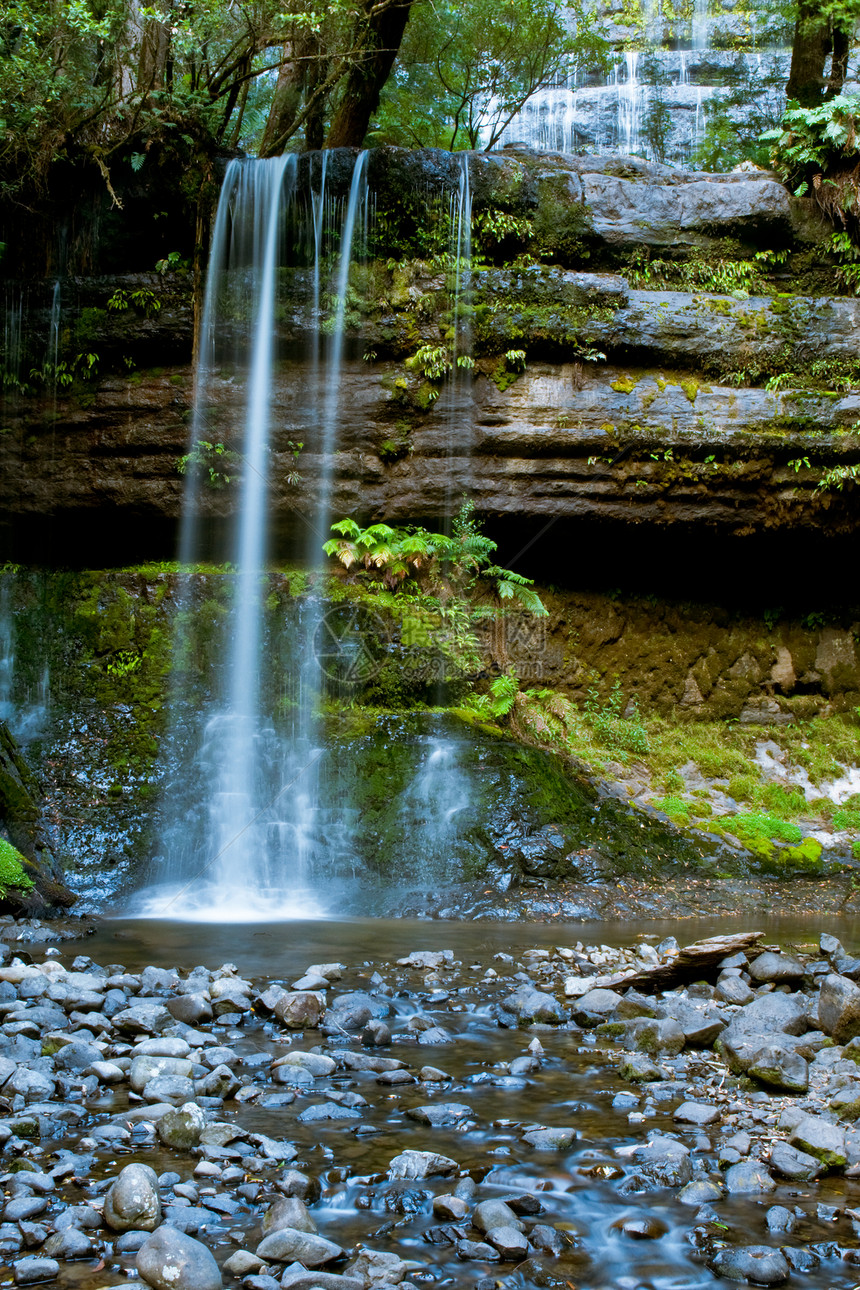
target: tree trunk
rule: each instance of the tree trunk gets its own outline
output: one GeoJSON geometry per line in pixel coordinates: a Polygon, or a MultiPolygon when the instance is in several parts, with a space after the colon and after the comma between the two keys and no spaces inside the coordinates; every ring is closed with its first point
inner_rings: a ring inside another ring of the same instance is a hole
{"type": "Polygon", "coordinates": [[[786,91],[788,99],[797,101],[802,107],[812,107],[820,104],[825,94],[826,85],[824,72],[826,60],[832,49],[831,25],[829,19],[822,15],[818,0],[799,0],[792,51],[790,73],[786,91]]]}
{"type": "MultiPolygon", "coordinates": [[[[143,18],[141,25],[141,37],[137,84],[141,93],[147,96],[156,90],[164,88],[171,60],[170,23],[151,18],[143,18]]],[[[167,4],[168,11],[172,8],[172,4],[167,4]]]]}
{"type": "Polygon", "coordinates": [[[401,43],[414,0],[395,0],[384,7],[372,0],[365,0],[365,12],[357,27],[355,44],[357,48],[356,60],[347,75],[341,98],[326,141],[326,147],[361,147],[372,116],[378,107],[381,91],[391,71],[401,43]]]}
{"type": "Polygon", "coordinates": [[[301,101],[303,84],[302,58],[296,56],[293,45],[288,43],[283,48],[276,86],[259,150],[259,157],[265,158],[276,154],[278,143],[288,132],[297,115],[301,101]]]}

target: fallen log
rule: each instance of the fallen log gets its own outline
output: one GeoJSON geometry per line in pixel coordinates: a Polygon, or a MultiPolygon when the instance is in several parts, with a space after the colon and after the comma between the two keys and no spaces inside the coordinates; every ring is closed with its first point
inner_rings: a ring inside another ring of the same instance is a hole
{"type": "Polygon", "coordinates": [[[739,951],[745,951],[752,947],[764,937],[764,932],[746,932],[730,935],[717,936],[701,940],[681,948],[669,961],[626,973],[620,973],[601,979],[601,986],[608,988],[628,986],[643,990],[660,990],[697,979],[714,968],[725,958],[739,951]]]}

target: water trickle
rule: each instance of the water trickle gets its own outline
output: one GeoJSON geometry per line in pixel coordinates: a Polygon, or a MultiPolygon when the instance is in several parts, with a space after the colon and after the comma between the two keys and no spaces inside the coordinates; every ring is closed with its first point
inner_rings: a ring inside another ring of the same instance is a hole
{"type": "Polygon", "coordinates": [[[0,720],[9,721],[13,714],[12,685],[14,674],[14,640],[10,588],[11,578],[7,575],[0,575],[0,720]]]}

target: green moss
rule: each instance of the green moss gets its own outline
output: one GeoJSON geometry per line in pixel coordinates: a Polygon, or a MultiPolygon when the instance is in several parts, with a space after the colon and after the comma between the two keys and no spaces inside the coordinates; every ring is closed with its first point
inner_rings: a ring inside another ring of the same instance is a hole
{"type": "Polygon", "coordinates": [[[630,394],[635,390],[637,383],[633,378],[629,376],[619,378],[611,383],[611,388],[618,393],[630,394]]]}
{"type": "Polygon", "coordinates": [[[680,387],[688,400],[691,404],[695,403],[700,387],[698,381],[692,377],[679,381],[680,387]]]}
{"type": "Polygon", "coordinates": [[[34,884],[24,871],[24,867],[27,863],[26,858],[7,840],[0,837],[0,894],[5,896],[10,889],[25,893],[33,890],[34,884]]]}

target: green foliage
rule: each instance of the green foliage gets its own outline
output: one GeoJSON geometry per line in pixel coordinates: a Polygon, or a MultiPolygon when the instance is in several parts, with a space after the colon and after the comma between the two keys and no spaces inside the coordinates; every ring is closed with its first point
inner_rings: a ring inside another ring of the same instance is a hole
{"type": "Polygon", "coordinates": [[[426,344],[421,346],[415,354],[406,360],[406,366],[411,370],[419,372],[429,380],[434,381],[441,381],[451,369],[452,364],[450,355],[443,347],[426,344]]]}
{"type": "Polygon", "coordinates": [[[494,679],[490,684],[489,693],[469,695],[467,706],[473,710],[494,720],[508,716],[513,708],[519,689],[519,681],[515,675],[508,673],[494,679]]]}
{"type": "Polygon", "coordinates": [[[21,893],[33,891],[34,883],[26,874],[23,867],[26,863],[25,857],[6,839],[0,838],[0,896],[5,896],[9,890],[13,889],[21,893]]]}
{"type": "Polygon", "coordinates": [[[585,700],[584,709],[586,720],[602,744],[610,748],[618,748],[640,754],[647,754],[650,748],[648,735],[640,717],[636,700],[632,700],[625,713],[624,698],[620,681],[616,680],[607,698],[603,701],[595,687],[589,690],[585,700]]]}
{"type": "Polygon", "coordinates": [[[497,613],[507,603],[514,604],[541,618],[548,613],[529,579],[491,562],[497,545],[482,533],[474,514],[474,504],[467,498],[453,524],[451,537],[415,526],[398,529],[383,523],[373,524],[363,529],[354,519],[346,518],[331,524],[332,531],[339,535],[323,544],[323,551],[349,570],[359,566],[372,576],[380,578],[390,590],[397,590],[408,578],[430,580],[445,572],[468,593],[488,593],[492,599],[492,612],[497,613]]]}
{"type": "Polygon", "coordinates": [[[677,824],[686,825],[691,824],[690,805],[685,799],[670,795],[664,798],[658,798],[652,799],[651,804],[654,808],[664,813],[677,824]]]}
{"type": "Polygon", "coordinates": [[[147,316],[151,316],[160,311],[161,307],[161,302],[153,291],[147,288],[141,288],[130,292],[117,288],[107,302],[107,307],[109,311],[120,312],[125,311],[132,305],[147,316]]]}
{"type": "Polygon", "coordinates": [[[607,65],[609,46],[598,32],[596,16],[590,6],[577,2],[563,3],[559,0],[447,0],[443,4],[416,4],[407,27],[397,70],[385,87],[372,136],[373,142],[426,147],[465,148],[492,147],[510,121],[534,93],[565,75],[573,58],[594,69],[607,65]]]}
{"type": "Polygon", "coordinates": [[[799,827],[776,816],[765,812],[752,812],[750,813],[740,813],[730,818],[729,824],[732,832],[743,842],[748,844],[764,840],[776,840],[788,843],[800,843],[802,835],[799,827]]]}
{"type": "Polygon", "coordinates": [[[836,830],[851,830],[860,829],[860,808],[844,806],[835,812],[833,819],[833,825],[836,830]]]}
{"type": "Polygon", "coordinates": [[[178,459],[176,466],[178,473],[185,475],[188,471],[199,472],[206,478],[210,487],[217,490],[225,488],[232,482],[234,475],[226,473],[240,463],[240,456],[226,447],[223,443],[214,443],[203,440],[196,440],[190,452],[178,459]]]}
{"type": "MultiPolygon", "coordinates": [[[[857,154],[857,131],[860,124],[860,96],[840,94],[815,106],[803,107],[790,100],[783,115],[781,126],[763,133],[762,140],[772,144],[771,162],[800,197],[816,187],[815,178],[832,170],[835,161],[857,154]]],[[[856,192],[851,200],[852,206],[856,200],[856,192]]]]}

